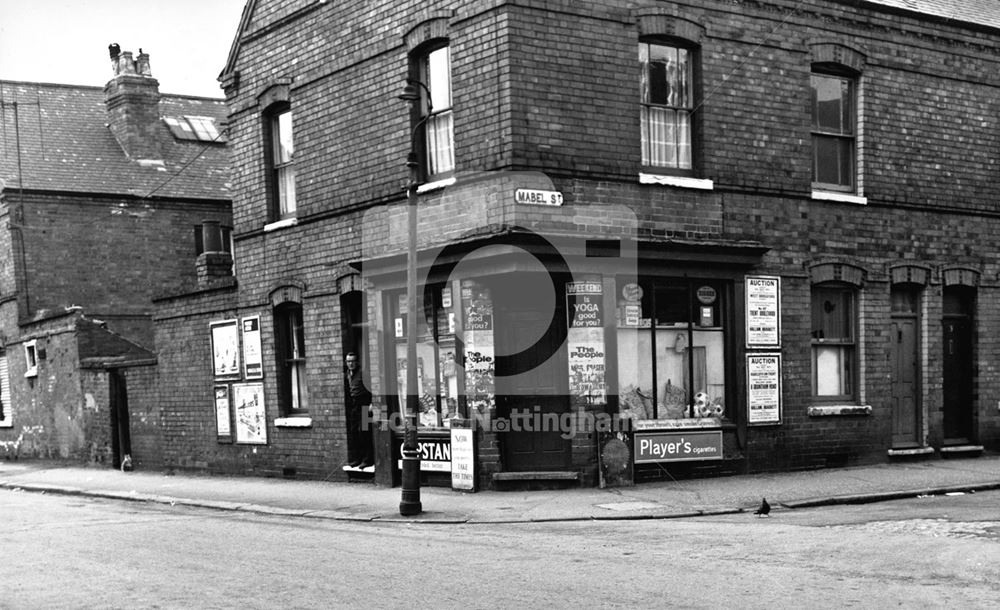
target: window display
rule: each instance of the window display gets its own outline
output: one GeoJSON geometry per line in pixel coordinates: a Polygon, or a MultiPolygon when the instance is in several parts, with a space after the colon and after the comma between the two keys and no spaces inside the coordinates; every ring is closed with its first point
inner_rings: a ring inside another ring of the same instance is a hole
{"type": "Polygon", "coordinates": [[[685,279],[648,279],[637,282],[619,282],[617,300],[619,397],[620,412],[636,419],[668,419],[722,417],[725,413],[726,389],[726,341],[724,317],[728,286],[722,282],[685,279]]]}

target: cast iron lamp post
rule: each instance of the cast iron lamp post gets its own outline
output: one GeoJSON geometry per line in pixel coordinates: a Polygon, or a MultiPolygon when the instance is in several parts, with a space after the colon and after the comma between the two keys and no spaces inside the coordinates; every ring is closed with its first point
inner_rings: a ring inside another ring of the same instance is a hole
{"type": "Polygon", "coordinates": [[[430,114],[430,91],[424,83],[415,79],[407,79],[405,88],[398,98],[410,104],[412,111],[417,112],[421,96],[416,86],[422,87],[427,94],[428,113],[415,124],[411,132],[410,147],[406,162],[409,172],[409,179],[407,187],[408,235],[407,270],[406,280],[407,310],[406,334],[407,340],[406,399],[406,425],[402,450],[402,489],[399,511],[402,516],[412,516],[423,512],[420,497],[420,455],[418,449],[418,417],[419,399],[417,384],[417,301],[416,297],[417,251],[417,216],[419,169],[416,132],[430,114]]]}

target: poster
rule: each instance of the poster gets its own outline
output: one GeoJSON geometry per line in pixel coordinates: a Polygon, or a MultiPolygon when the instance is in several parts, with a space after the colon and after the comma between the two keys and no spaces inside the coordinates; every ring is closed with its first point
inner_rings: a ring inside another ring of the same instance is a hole
{"type": "Polygon", "coordinates": [[[237,320],[233,319],[210,323],[214,378],[220,379],[239,379],[241,371],[240,363],[239,342],[237,320]]]}
{"type": "Polygon", "coordinates": [[[236,442],[250,444],[266,444],[266,418],[263,389],[263,383],[233,384],[233,401],[235,409],[236,435],[236,442]]]}
{"type": "Polygon", "coordinates": [[[461,291],[464,335],[464,356],[465,384],[469,412],[487,413],[494,407],[495,393],[495,354],[494,349],[492,297],[489,288],[470,280],[462,281],[461,291]]]}
{"type": "Polygon", "coordinates": [[[227,386],[215,386],[214,391],[216,416],[217,424],[217,435],[220,437],[231,437],[232,433],[231,428],[231,416],[229,394],[229,390],[227,386]]]}
{"type": "Polygon", "coordinates": [[[753,425],[781,423],[781,389],[780,385],[781,373],[780,354],[747,354],[747,360],[748,424],[753,425]]]}
{"type": "Polygon", "coordinates": [[[745,280],[746,296],[746,347],[751,348],[769,348],[780,347],[780,278],[776,277],[754,276],[747,276],[745,280]]]}
{"type": "Polygon", "coordinates": [[[589,404],[606,404],[606,398],[604,325],[603,314],[603,293],[601,281],[581,281],[566,283],[566,293],[568,324],[567,341],[569,388],[569,394],[589,404]]]}
{"type": "Polygon", "coordinates": [[[470,491],[475,491],[475,465],[474,432],[470,427],[458,427],[454,423],[450,431],[451,437],[451,463],[452,489],[470,491]]]}
{"type": "Polygon", "coordinates": [[[259,316],[243,318],[242,322],[243,344],[243,354],[245,377],[247,379],[259,379],[263,377],[260,320],[259,316]]]}

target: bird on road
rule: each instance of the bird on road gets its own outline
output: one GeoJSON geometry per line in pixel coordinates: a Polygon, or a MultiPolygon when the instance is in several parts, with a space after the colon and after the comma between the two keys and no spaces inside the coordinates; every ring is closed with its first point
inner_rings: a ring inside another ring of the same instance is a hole
{"type": "Polygon", "coordinates": [[[754,514],[760,516],[768,516],[771,508],[770,504],[767,502],[766,498],[762,498],[762,502],[760,507],[754,511],[754,514]]]}

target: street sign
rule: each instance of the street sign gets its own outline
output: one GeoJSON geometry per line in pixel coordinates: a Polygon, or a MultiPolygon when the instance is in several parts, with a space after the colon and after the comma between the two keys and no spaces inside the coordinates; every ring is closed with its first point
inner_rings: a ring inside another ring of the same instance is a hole
{"type": "Polygon", "coordinates": [[[515,201],[519,204],[559,206],[563,205],[563,196],[561,192],[555,191],[528,189],[518,189],[515,193],[515,201]]]}

